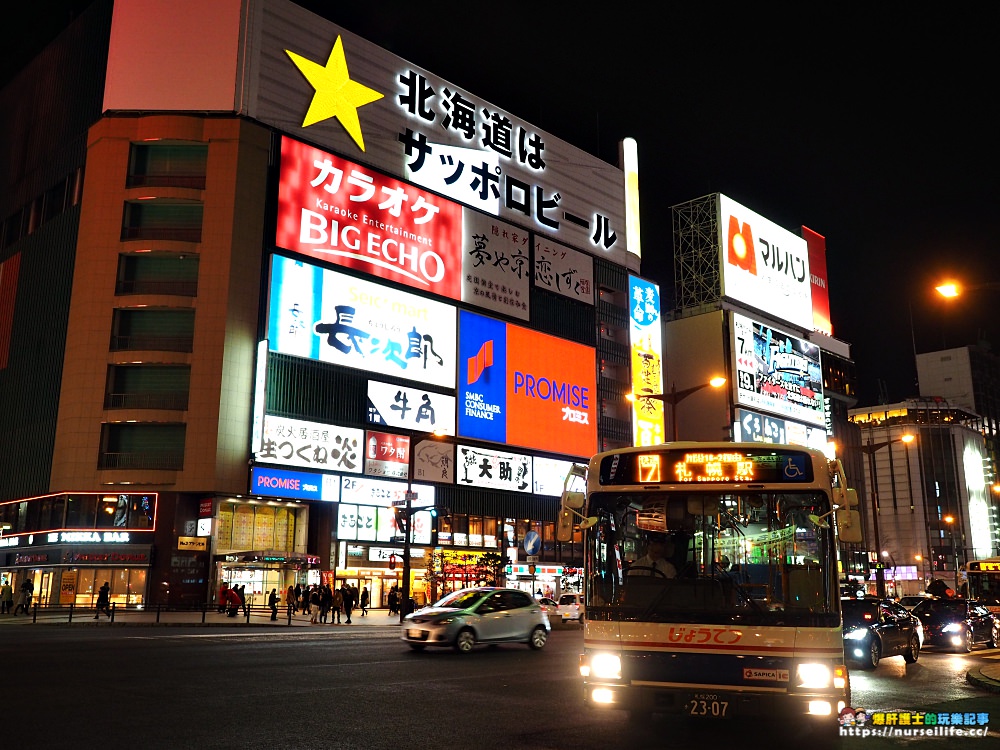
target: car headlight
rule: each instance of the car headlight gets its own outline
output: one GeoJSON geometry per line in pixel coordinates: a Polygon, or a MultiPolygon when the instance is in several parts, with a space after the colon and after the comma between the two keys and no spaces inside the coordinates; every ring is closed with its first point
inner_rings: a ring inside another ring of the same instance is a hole
{"type": "Polygon", "coordinates": [[[957,632],[961,632],[964,628],[964,623],[949,623],[942,628],[942,633],[957,632]]]}
{"type": "Polygon", "coordinates": [[[845,633],[843,638],[846,640],[862,640],[868,636],[868,630],[864,628],[858,628],[845,633]]]}
{"type": "Polygon", "coordinates": [[[820,663],[801,663],[797,665],[797,671],[798,687],[808,689],[825,688],[830,687],[832,679],[832,674],[831,669],[828,665],[820,663]]]}
{"type": "MultiPolygon", "coordinates": [[[[590,657],[588,674],[582,675],[600,679],[621,679],[621,660],[619,655],[606,652],[599,652],[594,654],[590,657]]],[[[585,668],[581,663],[581,673],[583,673],[585,668]]]]}

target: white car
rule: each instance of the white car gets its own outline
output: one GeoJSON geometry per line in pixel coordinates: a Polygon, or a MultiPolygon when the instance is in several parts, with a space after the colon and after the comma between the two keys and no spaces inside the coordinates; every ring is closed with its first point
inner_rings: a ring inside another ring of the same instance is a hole
{"type": "Polygon", "coordinates": [[[557,611],[563,622],[573,621],[582,622],[585,618],[585,608],[583,595],[580,593],[564,593],[559,597],[557,611]]]}

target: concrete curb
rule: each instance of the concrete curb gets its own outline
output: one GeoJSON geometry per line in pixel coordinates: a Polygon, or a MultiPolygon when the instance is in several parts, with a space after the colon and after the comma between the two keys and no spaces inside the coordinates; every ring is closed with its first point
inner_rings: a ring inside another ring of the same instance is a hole
{"type": "Polygon", "coordinates": [[[981,668],[976,668],[967,672],[966,679],[969,683],[993,693],[1000,693],[1000,680],[995,679],[984,674],[981,668]]]}

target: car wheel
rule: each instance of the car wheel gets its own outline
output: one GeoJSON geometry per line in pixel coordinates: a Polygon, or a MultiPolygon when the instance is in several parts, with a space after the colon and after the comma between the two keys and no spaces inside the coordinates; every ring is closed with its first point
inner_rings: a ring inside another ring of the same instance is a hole
{"type": "Polygon", "coordinates": [[[1000,645],[1000,625],[994,625],[991,630],[990,640],[988,644],[991,648],[995,648],[1000,645]]]}
{"type": "Polygon", "coordinates": [[[918,636],[914,633],[911,637],[908,647],[903,655],[904,661],[911,664],[917,662],[919,655],[920,645],[918,636]]]}
{"type": "Polygon", "coordinates": [[[963,650],[967,653],[973,651],[974,639],[971,629],[967,629],[963,646],[963,650]]]}
{"type": "Polygon", "coordinates": [[[426,648],[426,644],[420,643],[408,643],[410,648],[415,651],[422,651],[426,648]]]}
{"type": "Polygon", "coordinates": [[[529,639],[528,644],[531,649],[536,650],[542,649],[545,645],[547,641],[547,634],[545,628],[541,627],[536,627],[532,632],[529,639]]]}
{"type": "Polygon", "coordinates": [[[466,654],[472,651],[476,641],[474,633],[471,629],[464,629],[458,633],[454,645],[455,650],[461,653],[466,654]]]}
{"type": "Polygon", "coordinates": [[[867,670],[873,670],[878,666],[881,655],[881,649],[879,639],[873,635],[870,641],[867,657],[863,664],[863,668],[867,670]]]}

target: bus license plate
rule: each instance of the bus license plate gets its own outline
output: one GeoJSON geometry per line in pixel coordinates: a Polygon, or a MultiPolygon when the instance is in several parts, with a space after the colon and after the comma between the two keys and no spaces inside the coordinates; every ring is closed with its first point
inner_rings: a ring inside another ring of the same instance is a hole
{"type": "Polygon", "coordinates": [[[725,700],[720,700],[718,696],[713,694],[694,694],[691,699],[684,704],[684,710],[686,714],[696,717],[719,718],[726,718],[728,714],[729,702],[725,700]]]}

